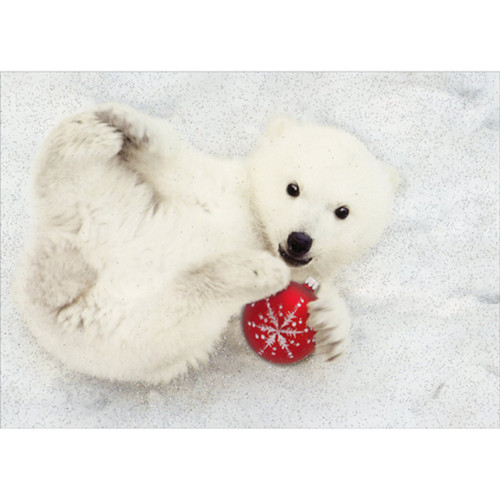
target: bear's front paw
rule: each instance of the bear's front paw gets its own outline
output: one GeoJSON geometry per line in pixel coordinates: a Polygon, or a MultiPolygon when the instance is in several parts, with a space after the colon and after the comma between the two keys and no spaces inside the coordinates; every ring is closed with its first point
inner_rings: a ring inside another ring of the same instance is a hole
{"type": "Polygon", "coordinates": [[[252,288],[259,291],[260,298],[274,294],[286,288],[290,281],[290,269],[282,260],[265,252],[256,253],[253,259],[249,260],[251,271],[253,275],[253,284],[252,288]]]}
{"type": "Polygon", "coordinates": [[[316,331],[315,339],[316,345],[316,353],[322,357],[325,361],[332,361],[343,353],[347,351],[350,343],[350,331],[351,323],[348,311],[339,304],[334,302],[320,298],[316,300],[308,303],[308,307],[309,317],[307,321],[308,326],[316,331]]]}

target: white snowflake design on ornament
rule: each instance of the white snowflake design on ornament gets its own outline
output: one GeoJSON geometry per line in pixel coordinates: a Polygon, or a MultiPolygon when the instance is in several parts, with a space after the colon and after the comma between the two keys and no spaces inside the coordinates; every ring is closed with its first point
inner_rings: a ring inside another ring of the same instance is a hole
{"type": "MultiPolygon", "coordinates": [[[[289,311],[285,316],[281,310],[283,306],[281,304],[276,312],[273,308],[268,299],[266,299],[267,313],[266,315],[259,314],[259,318],[264,324],[259,324],[249,321],[248,325],[260,330],[261,334],[256,333],[254,337],[263,339],[267,338],[265,345],[258,352],[261,356],[269,347],[273,350],[272,355],[274,355],[278,345],[287,353],[288,358],[293,359],[294,355],[290,350],[290,345],[300,346],[300,336],[309,332],[309,328],[303,324],[303,320],[297,317],[297,312],[305,303],[304,299],[300,298],[294,309],[289,311]]],[[[314,343],[314,339],[306,339],[307,343],[314,343]]]]}

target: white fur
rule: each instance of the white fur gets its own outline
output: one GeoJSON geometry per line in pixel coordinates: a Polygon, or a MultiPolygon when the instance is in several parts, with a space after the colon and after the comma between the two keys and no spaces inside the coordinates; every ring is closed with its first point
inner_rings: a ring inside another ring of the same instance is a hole
{"type": "Polygon", "coordinates": [[[317,330],[318,350],[328,360],[346,350],[350,320],[347,308],[331,281],[340,268],[378,240],[388,220],[397,178],[394,170],[378,161],[356,138],[339,129],[301,124],[279,117],[272,120],[253,154],[247,159],[219,159],[200,154],[181,142],[167,123],[142,114],[125,105],[107,104],[67,119],[51,132],[38,159],[35,175],[36,231],[17,274],[17,297],[19,306],[41,344],[70,368],[98,377],[152,383],[165,382],[206,360],[230,320],[248,302],[258,300],[285,288],[291,279],[301,281],[311,275],[321,282],[317,301],[310,303],[310,326],[317,330]],[[281,258],[277,249],[293,231],[307,232],[313,239],[310,263],[302,267],[289,267],[281,258]],[[333,211],[343,204],[351,209],[348,219],[338,220],[333,211]],[[285,192],[290,182],[298,183],[302,193],[295,199],[285,192]]]}

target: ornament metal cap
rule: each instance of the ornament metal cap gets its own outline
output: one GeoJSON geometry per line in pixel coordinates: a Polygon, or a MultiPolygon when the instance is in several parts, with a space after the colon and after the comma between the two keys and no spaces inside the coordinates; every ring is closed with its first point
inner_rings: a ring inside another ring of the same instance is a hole
{"type": "Polygon", "coordinates": [[[312,291],[316,291],[317,287],[318,289],[319,284],[314,278],[310,277],[308,277],[305,281],[305,285],[309,287],[312,291]]]}

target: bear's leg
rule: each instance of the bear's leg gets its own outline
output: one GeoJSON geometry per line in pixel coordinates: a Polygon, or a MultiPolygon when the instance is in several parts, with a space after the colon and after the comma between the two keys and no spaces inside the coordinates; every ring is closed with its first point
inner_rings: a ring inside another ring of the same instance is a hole
{"type": "MultiPolygon", "coordinates": [[[[76,204],[92,204],[92,198],[107,185],[118,188],[129,178],[129,183],[146,186],[155,202],[166,201],[164,174],[180,149],[180,143],[174,131],[164,121],[150,117],[123,104],[104,104],[64,120],[50,132],[38,158],[35,179],[36,196],[43,202],[55,205],[64,211],[73,209],[76,204]]],[[[130,205],[132,200],[128,199],[130,205]]]]}
{"type": "Polygon", "coordinates": [[[177,279],[176,292],[181,296],[189,297],[189,303],[197,301],[199,307],[203,307],[206,302],[214,301],[218,303],[225,302],[229,304],[243,305],[261,299],[286,288],[290,281],[290,270],[282,260],[263,251],[243,251],[236,254],[230,254],[222,255],[197,267],[183,272],[177,279]]]}
{"type": "Polygon", "coordinates": [[[35,173],[34,193],[36,224],[36,238],[27,253],[22,299],[54,312],[59,311],[57,318],[65,324],[68,317],[75,318],[74,310],[85,309],[85,295],[97,282],[105,285],[102,271],[118,265],[119,257],[142,252],[136,234],[152,234],[161,223],[163,212],[158,210],[162,196],[141,172],[146,166],[159,167],[166,149],[157,147],[160,141],[154,119],[150,124],[149,118],[126,106],[105,105],[63,120],[48,136],[38,157],[35,173]],[[146,157],[152,161],[140,163],[146,157]]]}

